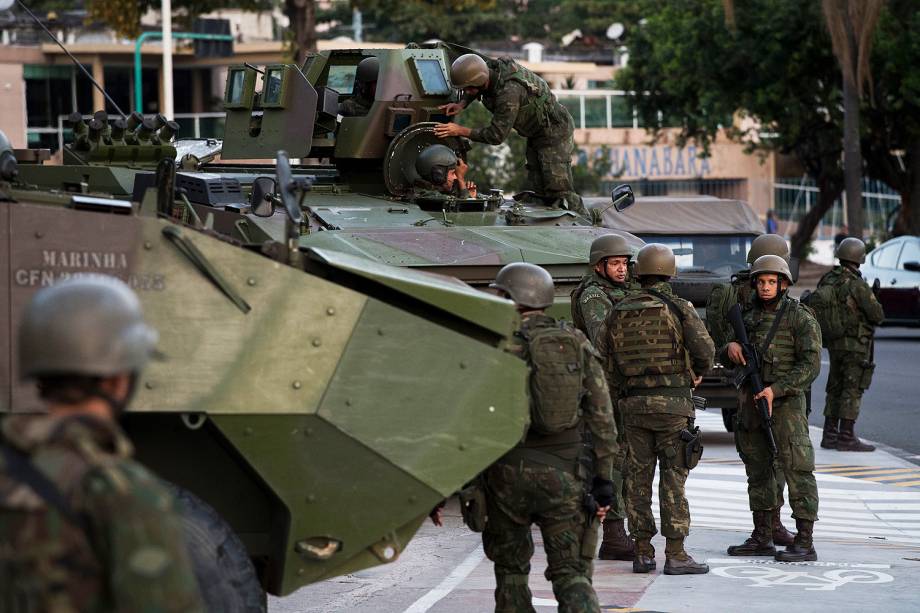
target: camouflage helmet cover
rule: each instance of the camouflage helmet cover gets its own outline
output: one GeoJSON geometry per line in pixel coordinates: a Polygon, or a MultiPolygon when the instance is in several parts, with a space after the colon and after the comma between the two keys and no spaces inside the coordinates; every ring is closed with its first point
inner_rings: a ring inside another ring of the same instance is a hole
{"type": "Polygon", "coordinates": [[[649,243],[641,248],[637,254],[635,272],[637,276],[653,275],[671,277],[676,274],[676,260],[673,251],[665,245],[657,243],[649,243]]]}
{"type": "Polygon", "coordinates": [[[88,275],[69,279],[37,292],[25,311],[19,330],[19,365],[22,378],[50,375],[108,376],[141,370],[154,354],[157,337],[156,331],[145,323],[137,296],[125,283],[113,277],[101,275],[88,275]]]}
{"type": "Polygon", "coordinates": [[[590,246],[589,262],[591,266],[596,266],[603,258],[620,256],[630,258],[632,257],[632,250],[627,241],[623,236],[616,234],[606,234],[595,239],[590,246]]]}
{"type": "Polygon", "coordinates": [[[747,263],[750,265],[760,257],[764,255],[775,255],[781,257],[788,262],[790,256],[790,252],[788,244],[782,236],[775,234],[763,234],[755,238],[747,255],[747,263]]]}
{"type": "Polygon", "coordinates": [[[361,83],[370,83],[378,80],[379,64],[378,58],[374,56],[370,56],[361,60],[358,64],[355,75],[355,81],[361,83]]]}
{"type": "Polygon", "coordinates": [[[853,237],[849,237],[842,240],[835,250],[835,255],[839,260],[844,261],[861,264],[865,262],[866,250],[865,243],[860,239],[853,237]]]}
{"type": "Polygon", "coordinates": [[[784,276],[790,285],[794,283],[788,263],[782,257],[775,255],[769,254],[761,256],[754,261],[751,270],[751,277],[753,281],[758,275],[771,273],[784,276]]]}
{"type": "Polygon", "coordinates": [[[415,163],[416,170],[423,180],[428,181],[436,185],[442,185],[447,179],[447,172],[451,169],[457,168],[458,163],[458,159],[454,151],[445,145],[435,144],[424,149],[418,156],[415,163]]]}
{"type": "Polygon", "coordinates": [[[506,292],[515,303],[521,306],[537,309],[543,309],[552,305],[554,301],[554,284],[551,276],[545,269],[530,263],[516,262],[504,266],[498,273],[494,282],[488,287],[506,292]]]}
{"type": "Polygon", "coordinates": [[[452,64],[450,73],[451,81],[455,87],[461,88],[472,87],[476,87],[481,88],[487,84],[489,76],[489,71],[488,66],[483,58],[476,54],[471,53],[462,55],[455,60],[452,64]]]}

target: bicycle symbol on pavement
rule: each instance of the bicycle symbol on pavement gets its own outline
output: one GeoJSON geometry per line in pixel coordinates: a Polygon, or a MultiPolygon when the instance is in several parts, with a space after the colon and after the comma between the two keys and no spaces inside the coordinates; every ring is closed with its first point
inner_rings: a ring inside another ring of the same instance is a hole
{"type": "Polygon", "coordinates": [[[797,586],[809,591],[832,591],[849,583],[878,584],[894,582],[894,578],[887,573],[861,568],[839,568],[814,574],[804,571],[773,567],[764,565],[734,565],[736,566],[717,567],[712,569],[713,574],[732,579],[745,579],[751,581],[749,587],[764,588],[783,586],[797,586]]]}

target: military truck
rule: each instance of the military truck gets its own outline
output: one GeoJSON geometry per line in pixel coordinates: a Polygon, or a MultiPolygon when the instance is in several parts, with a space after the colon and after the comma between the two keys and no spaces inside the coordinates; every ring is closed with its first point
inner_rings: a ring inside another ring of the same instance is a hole
{"type": "MultiPolygon", "coordinates": [[[[162,361],[153,362],[139,382],[139,393],[123,423],[142,461],[175,486],[186,513],[186,534],[210,611],[263,611],[264,591],[284,595],[306,584],[397,559],[431,509],[517,443],[526,429],[528,417],[525,364],[503,350],[518,321],[513,304],[442,276],[387,265],[319,247],[308,248],[289,242],[244,243],[208,228],[211,222],[186,224],[161,212],[175,201],[175,148],[160,130],[157,142],[95,146],[92,151],[74,147],[74,155],[126,157],[132,168],[89,163],[61,167],[43,166],[40,152],[12,150],[0,134],[0,323],[0,411],[25,412],[40,406],[33,390],[18,376],[16,328],[29,298],[40,288],[74,275],[107,274],[126,280],[140,295],[148,320],[159,330],[162,361]],[[159,162],[156,187],[142,203],[132,202],[117,185],[159,162]],[[43,172],[73,178],[51,189],[37,185],[43,172]]],[[[300,192],[290,183],[287,203],[300,192]]],[[[295,214],[281,224],[298,227],[295,214]]]]}

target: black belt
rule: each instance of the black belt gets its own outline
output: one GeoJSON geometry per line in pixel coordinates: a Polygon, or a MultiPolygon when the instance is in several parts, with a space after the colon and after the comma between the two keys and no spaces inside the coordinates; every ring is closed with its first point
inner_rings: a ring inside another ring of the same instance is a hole
{"type": "Polygon", "coordinates": [[[692,398],[692,392],[690,388],[662,387],[656,387],[652,388],[638,388],[630,389],[626,392],[627,397],[640,396],[660,396],[669,397],[692,398]]]}

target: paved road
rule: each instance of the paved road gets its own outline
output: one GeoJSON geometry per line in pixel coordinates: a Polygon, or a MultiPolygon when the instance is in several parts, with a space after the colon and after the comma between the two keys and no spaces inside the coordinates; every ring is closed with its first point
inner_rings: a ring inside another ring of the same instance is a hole
{"type": "MultiPolygon", "coordinates": [[[[718,411],[699,412],[697,421],[705,432],[706,456],[687,482],[693,528],[687,546],[694,556],[709,563],[713,571],[706,576],[670,577],[662,575],[664,539],[655,538],[659,572],[648,575],[633,575],[629,562],[597,562],[593,579],[604,611],[724,611],[793,609],[797,612],[876,609],[894,612],[920,611],[920,595],[914,587],[920,566],[920,428],[916,407],[919,394],[920,330],[889,328],[880,330],[876,351],[877,371],[856,430],[864,437],[882,444],[874,453],[844,453],[818,448],[827,364],[815,385],[811,435],[815,448],[820,507],[815,539],[820,561],[796,565],[778,563],[769,558],[738,559],[725,556],[725,546],[742,541],[750,530],[744,472],[718,411]]],[[[491,564],[484,558],[479,537],[462,527],[454,502],[448,505],[444,529],[426,524],[397,562],[301,589],[286,598],[270,598],[270,613],[346,611],[370,612],[455,613],[492,610],[494,582],[491,564]]],[[[556,610],[551,587],[541,575],[546,566],[538,530],[533,534],[537,547],[530,581],[538,613],[556,610]]],[[[794,525],[786,507],[785,523],[794,525]]]]}
{"type": "MultiPolygon", "coordinates": [[[[856,430],[859,436],[904,451],[907,456],[920,456],[920,413],[917,409],[920,396],[920,328],[879,328],[877,335],[875,360],[877,365],[870,389],[866,392],[856,430]]],[[[812,424],[821,427],[823,423],[824,392],[828,367],[826,350],[823,356],[822,372],[813,387],[813,412],[810,420],[812,424]]]]}

